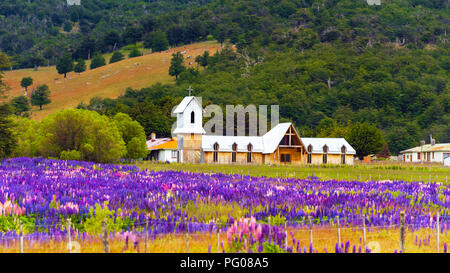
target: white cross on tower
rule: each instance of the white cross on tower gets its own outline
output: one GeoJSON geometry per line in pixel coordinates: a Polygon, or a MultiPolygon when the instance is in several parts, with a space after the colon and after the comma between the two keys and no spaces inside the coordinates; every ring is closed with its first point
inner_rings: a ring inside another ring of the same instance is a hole
{"type": "Polygon", "coordinates": [[[187,89],[189,92],[189,96],[191,96],[191,91],[193,91],[193,90],[190,85],[188,89],[187,89]]]}

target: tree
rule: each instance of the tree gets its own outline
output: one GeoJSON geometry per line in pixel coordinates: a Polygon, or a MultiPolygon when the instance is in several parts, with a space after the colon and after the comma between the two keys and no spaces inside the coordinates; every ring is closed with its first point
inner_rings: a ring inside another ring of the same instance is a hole
{"type": "Polygon", "coordinates": [[[167,38],[166,33],[161,31],[154,31],[156,32],[148,33],[144,38],[144,47],[147,48],[151,48],[153,52],[160,52],[168,49],[169,44],[167,38]]]}
{"type": "Polygon", "coordinates": [[[72,28],[72,23],[68,21],[65,21],[63,25],[63,30],[66,32],[71,32],[72,28]]]}
{"type": "Polygon", "coordinates": [[[383,158],[389,158],[390,156],[390,154],[389,149],[387,144],[386,142],[383,146],[383,149],[378,153],[378,157],[383,158]]]}
{"type": "Polygon", "coordinates": [[[21,82],[21,86],[25,88],[26,91],[28,91],[28,87],[32,85],[33,83],[33,79],[30,77],[26,77],[22,78],[21,82]]]}
{"type": "Polygon", "coordinates": [[[0,96],[2,95],[7,88],[6,84],[3,83],[2,78],[2,69],[9,67],[11,64],[8,56],[2,52],[0,50],[0,96]]]}
{"type": "Polygon", "coordinates": [[[73,71],[74,64],[71,56],[69,53],[65,53],[60,59],[58,59],[56,66],[56,68],[59,74],[64,74],[64,78],[66,78],[67,73],[73,71]]]}
{"type": "Polygon", "coordinates": [[[124,55],[119,51],[115,51],[117,52],[114,52],[110,59],[109,64],[114,63],[120,61],[124,59],[124,55]]]}
{"type": "Polygon", "coordinates": [[[127,152],[124,158],[133,159],[141,159],[147,156],[147,152],[146,137],[144,129],[137,121],[133,121],[127,114],[121,113],[117,113],[113,119],[117,126],[125,143],[127,148],[127,152]]]}
{"type": "Polygon", "coordinates": [[[45,61],[45,59],[42,55],[38,54],[32,54],[29,58],[30,65],[33,66],[35,71],[37,71],[39,66],[40,66],[44,65],[45,61]]]}
{"type": "Polygon", "coordinates": [[[203,51],[205,52],[201,55],[198,55],[195,60],[200,66],[205,67],[208,65],[209,51],[203,51]]]}
{"type": "Polygon", "coordinates": [[[25,96],[20,96],[12,99],[11,104],[14,110],[14,114],[18,116],[28,116],[28,113],[31,109],[29,99],[25,96]]]}
{"type": "Polygon", "coordinates": [[[129,54],[129,58],[132,58],[142,56],[142,53],[136,48],[132,50],[129,54]]]}
{"type": "Polygon", "coordinates": [[[85,71],[86,69],[86,64],[84,59],[80,58],[77,62],[77,63],[74,68],[74,72],[79,73],[81,73],[85,71]]]}
{"type": "Polygon", "coordinates": [[[346,138],[350,144],[356,151],[357,156],[361,159],[365,156],[370,154],[374,154],[378,152],[382,147],[384,143],[383,135],[380,130],[375,127],[377,126],[367,123],[356,123],[351,126],[349,133],[346,138]]]}
{"type": "Polygon", "coordinates": [[[106,64],[106,62],[104,58],[101,54],[98,54],[93,57],[93,58],[90,65],[90,69],[94,69],[99,67],[107,65],[106,64]]]}
{"type": "Polygon", "coordinates": [[[49,99],[50,95],[50,91],[47,85],[45,84],[37,87],[36,91],[34,91],[31,95],[31,104],[35,106],[39,106],[40,108],[40,110],[42,110],[42,106],[50,103],[52,101],[49,99]]]}
{"type": "Polygon", "coordinates": [[[178,75],[184,71],[186,69],[183,62],[184,60],[183,55],[179,52],[172,54],[172,58],[171,63],[169,70],[169,75],[171,76],[175,76],[177,80],[178,79],[178,75]]]}
{"type": "Polygon", "coordinates": [[[116,125],[113,121],[106,116],[101,115],[94,111],[78,109],[69,109],[60,111],[45,118],[41,123],[39,130],[39,135],[43,137],[39,141],[39,152],[43,157],[77,158],[87,161],[91,161],[103,163],[116,162],[126,154],[126,146],[116,125]]]}
{"type": "Polygon", "coordinates": [[[119,34],[115,31],[109,31],[105,36],[103,40],[103,43],[113,51],[119,46],[120,42],[120,38],[119,34]]]}
{"type": "Polygon", "coordinates": [[[138,26],[134,26],[132,25],[126,27],[124,32],[123,35],[123,39],[126,43],[127,44],[135,44],[139,41],[141,40],[143,32],[142,28],[138,26]]]}
{"type": "Polygon", "coordinates": [[[14,130],[14,125],[11,120],[8,116],[11,112],[11,107],[5,103],[0,106],[0,160],[5,158],[11,155],[17,145],[17,139],[14,133],[13,128],[14,130]]]}

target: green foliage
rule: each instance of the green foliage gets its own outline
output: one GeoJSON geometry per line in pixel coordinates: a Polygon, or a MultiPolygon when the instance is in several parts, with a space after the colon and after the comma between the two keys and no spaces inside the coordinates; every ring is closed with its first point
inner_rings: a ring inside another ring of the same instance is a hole
{"type": "Polygon", "coordinates": [[[117,113],[113,118],[116,125],[119,130],[127,148],[127,152],[124,158],[133,159],[140,159],[145,158],[148,152],[147,149],[146,140],[147,140],[144,129],[137,121],[133,121],[127,114],[121,113],[117,113]]]}
{"type": "Polygon", "coordinates": [[[14,131],[13,129],[14,134],[17,138],[17,145],[13,151],[12,156],[17,157],[35,157],[39,156],[38,148],[39,146],[39,142],[41,137],[38,132],[39,130],[39,123],[35,121],[28,118],[20,117],[16,117],[12,119],[14,131]]]}
{"type": "Polygon", "coordinates": [[[209,51],[203,51],[205,52],[201,55],[198,55],[195,60],[200,66],[205,67],[208,65],[209,51]]]}
{"type": "Polygon", "coordinates": [[[77,62],[77,63],[74,68],[74,72],[78,73],[82,73],[82,72],[86,71],[86,64],[84,59],[80,58],[77,62]]]}
{"type": "Polygon", "coordinates": [[[105,58],[100,54],[98,54],[93,57],[90,65],[90,69],[94,69],[100,67],[105,66],[106,64],[105,58]]]}
{"type": "Polygon", "coordinates": [[[5,105],[0,105],[0,159],[3,159],[8,157],[12,154],[14,150],[17,145],[17,140],[15,135],[14,134],[13,129],[14,125],[10,118],[7,117],[5,112],[7,112],[6,109],[5,111],[6,107],[5,105]]]}
{"type": "Polygon", "coordinates": [[[61,151],[59,158],[59,159],[64,160],[81,160],[82,158],[82,153],[80,151],[72,150],[70,151],[61,151]]]}
{"type": "Polygon", "coordinates": [[[171,76],[175,76],[177,80],[178,79],[178,75],[183,72],[184,72],[186,68],[183,63],[184,59],[182,54],[179,52],[176,53],[172,54],[172,58],[170,67],[169,68],[169,75],[171,76]]]}
{"type": "Polygon", "coordinates": [[[22,78],[21,82],[21,86],[25,88],[26,91],[29,89],[27,88],[33,84],[33,79],[30,77],[25,77],[23,78],[22,78]]]}
{"type": "Polygon", "coordinates": [[[367,123],[357,123],[352,125],[346,139],[350,144],[356,151],[357,156],[361,159],[365,156],[370,154],[374,154],[380,151],[383,145],[384,141],[381,131],[374,126],[367,123]]]}
{"type": "Polygon", "coordinates": [[[114,52],[110,59],[109,64],[114,63],[120,61],[124,59],[124,55],[119,51],[115,51],[117,52],[114,52]]]}
{"type": "Polygon", "coordinates": [[[129,58],[132,58],[142,56],[142,53],[136,48],[134,48],[129,54],[129,58]]]}
{"type": "Polygon", "coordinates": [[[71,22],[67,21],[65,22],[64,22],[63,26],[63,30],[66,32],[70,32],[72,30],[72,26],[73,27],[71,22]]]}
{"type": "Polygon", "coordinates": [[[31,104],[40,107],[40,110],[42,110],[42,106],[47,104],[51,103],[50,96],[50,91],[47,85],[45,84],[38,86],[36,90],[31,94],[31,104]]]}
{"type": "Polygon", "coordinates": [[[125,144],[115,123],[107,117],[92,111],[76,109],[61,111],[49,116],[42,121],[38,133],[41,137],[38,148],[40,154],[45,157],[73,156],[77,152],[76,156],[80,155],[80,159],[87,161],[91,161],[103,163],[106,162],[116,162],[125,155],[126,151],[125,144]]]}
{"type": "Polygon", "coordinates": [[[120,207],[117,211],[108,209],[108,202],[105,202],[102,207],[99,203],[95,205],[95,211],[91,206],[89,213],[89,215],[84,224],[84,230],[91,235],[100,235],[103,231],[102,226],[102,222],[106,219],[107,227],[107,231],[108,233],[113,231],[117,232],[122,230],[123,222],[122,218],[117,215],[122,215],[120,207]]]}
{"type": "Polygon", "coordinates": [[[28,116],[29,112],[31,109],[30,103],[28,98],[25,96],[20,96],[13,98],[11,101],[11,105],[13,108],[14,114],[20,116],[28,116]]]}
{"type": "Polygon", "coordinates": [[[145,48],[151,48],[153,52],[160,52],[168,49],[169,45],[166,35],[166,33],[161,31],[156,31],[154,32],[148,33],[148,34],[144,36],[144,43],[143,43],[145,48]]]}
{"type": "Polygon", "coordinates": [[[70,54],[68,53],[66,53],[59,59],[56,65],[56,68],[59,74],[64,74],[64,78],[66,78],[68,72],[74,71],[73,70],[74,66],[72,58],[70,54]]]}

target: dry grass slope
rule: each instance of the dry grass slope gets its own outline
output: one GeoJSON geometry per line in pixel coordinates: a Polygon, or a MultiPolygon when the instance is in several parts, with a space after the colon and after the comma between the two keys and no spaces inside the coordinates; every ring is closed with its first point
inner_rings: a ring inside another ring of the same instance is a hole
{"type": "MultiPolygon", "coordinates": [[[[192,57],[186,60],[186,66],[197,66],[194,60],[197,55],[201,54],[208,49],[212,55],[220,48],[220,44],[213,42],[203,42],[175,48],[172,48],[165,52],[148,54],[143,56],[124,60],[117,63],[110,64],[93,70],[88,70],[80,74],[72,72],[67,74],[67,78],[57,73],[55,66],[47,67],[43,67],[36,71],[32,69],[27,69],[5,72],[4,77],[6,84],[12,88],[5,94],[8,96],[7,100],[17,96],[24,95],[25,91],[20,85],[20,82],[23,77],[31,77],[35,80],[33,86],[29,88],[28,97],[30,94],[30,90],[38,85],[47,84],[51,91],[51,97],[52,103],[45,106],[43,110],[39,112],[38,107],[33,107],[32,118],[36,120],[40,120],[46,116],[59,110],[76,107],[79,103],[83,102],[88,103],[91,98],[95,96],[113,98],[117,97],[123,93],[127,87],[138,88],[142,88],[147,87],[159,82],[164,84],[173,82],[175,78],[168,75],[168,71],[172,54],[178,51],[182,52],[187,51],[185,57],[190,54],[192,57]],[[189,62],[194,62],[190,65],[189,62]]],[[[111,54],[104,57],[108,63],[111,54]]],[[[89,67],[90,62],[87,62],[87,67],[89,67]]]]}

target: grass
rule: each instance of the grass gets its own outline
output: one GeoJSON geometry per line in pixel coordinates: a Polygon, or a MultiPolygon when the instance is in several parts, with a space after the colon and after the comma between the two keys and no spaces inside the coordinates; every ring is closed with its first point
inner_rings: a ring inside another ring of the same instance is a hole
{"type": "Polygon", "coordinates": [[[352,166],[344,165],[304,165],[300,166],[290,165],[276,165],[272,166],[264,165],[220,165],[198,164],[180,164],[176,163],[168,164],[144,161],[135,164],[142,169],[148,169],[157,171],[170,170],[194,172],[237,174],[256,176],[276,177],[303,178],[310,176],[316,176],[322,179],[351,180],[365,181],[376,180],[396,180],[413,181],[436,182],[447,184],[450,182],[450,168],[443,167],[442,165],[421,165],[394,163],[388,163],[356,164],[352,166]]]}
{"type": "MultiPolygon", "coordinates": [[[[151,53],[147,50],[143,50],[144,56],[133,58],[128,58],[128,50],[122,49],[126,59],[122,61],[104,66],[93,70],[89,69],[90,61],[86,61],[88,70],[80,74],[72,72],[67,74],[67,78],[57,73],[55,66],[45,67],[41,67],[37,72],[32,69],[26,69],[9,71],[4,73],[4,81],[11,89],[4,94],[8,97],[4,100],[8,101],[17,96],[24,95],[25,90],[20,86],[20,82],[23,77],[32,77],[34,81],[33,86],[29,87],[28,96],[30,95],[32,89],[41,84],[46,84],[50,87],[52,103],[44,106],[42,111],[39,111],[39,107],[34,107],[31,115],[32,119],[39,120],[50,114],[62,109],[75,108],[80,102],[88,103],[91,98],[96,96],[100,97],[115,98],[123,94],[127,87],[138,89],[150,86],[159,82],[165,84],[174,82],[174,77],[169,76],[168,72],[170,64],[171,56],[174,52],[187,50],[187,55],[192,55],[193,57],[185,62],[188,67],[190,62],[194,62],[195,56],[201,54],[208,49],[212,55],[221,47],[219,43],[212,41],[208,41],[170,49],[164,52],[156,53],[151,53]]],[[[112,53],[104,55],[108,64],[112,53]]]]}

